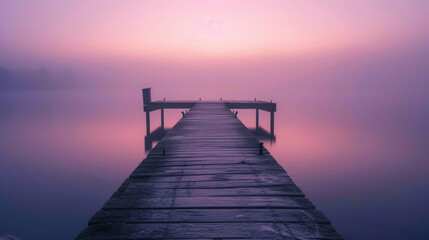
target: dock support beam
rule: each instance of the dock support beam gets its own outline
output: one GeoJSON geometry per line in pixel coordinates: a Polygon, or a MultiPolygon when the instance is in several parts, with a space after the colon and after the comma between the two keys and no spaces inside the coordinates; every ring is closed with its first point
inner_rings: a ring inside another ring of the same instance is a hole
{"type": "Polygon", "coordinates": [[[274,111],[271,111],[270,114],[270,133],[273,138],[274,136],[274,111]]]}
{"type": "Polygon", "coordinates": [[[148,111],[146,111],[146,124],[147,136],[151,135],[150,134],[150,112],[148,111]]]}
{"type": "Polygon", "coordinates": [[[144,88],[143,90],[142,88],[143,98],[143,102],[144,110],[146,113],[146,124],[147,136],[151,135],[150,134],[150,111],[149,109],[145,109],[151,102],[151,89],[149,88],[144,88]]]}
{"type": "Polygon", "coordinates": [[[256,108],[256,130],[258,130],[259,126],[259,110],[260,109],[256,108]]]}
{"type": "Polygon", "coordinates": [[[164,108],[162,108],[160,109],[161,113],[161,129],[164,130],[164,108]]]}

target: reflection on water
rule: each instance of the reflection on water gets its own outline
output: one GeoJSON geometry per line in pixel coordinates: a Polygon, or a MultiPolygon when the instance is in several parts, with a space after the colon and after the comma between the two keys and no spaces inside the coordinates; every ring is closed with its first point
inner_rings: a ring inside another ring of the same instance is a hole
{"type": "MultiPolygon", "coordinates": [[[[428,99],[410,95],[400,101],[373,98],[370,103],[364,99],[347,97],[336,99],[321,95],[306,96],[301,98],[291,92],[277,100],[278,104],[276,119],[276,143],[265,144],[273,155],[286,170],[311,201],[329,217],[339,232],[349,239],[392,239],[423,238],[429,235],[422,231],[429,221],[426,214],[429,210],[428,182],[429,130],[427,126],[429,114],[422,106],[428,106],[428,99]]],[[[12,234],[24,239],[73,239],[86,225],[88,220],[102,205],[145,156],[145,127],[140,91],[128,92],[69,91],[0,93],[0,126],[1,161],[0,176],[0,235],[12,234]]],[[[171,128],[181,117],[180,110],[165,112],[165,128],[171,128]]],[[[250,128],[255,126],[254,111],[240,110],[239,118],[250,128]]],[[[269,125],[269,116],[260,113],[260,125],[266,129],[269,125]]],[[[155,145],[163,133],[153,126],[152,131],[159,135],[148,141],[155,145]]],[[[159,123],[159,114],[152,114],[152,124],[159,123]]]]}
{"type": "Polygon", "coordinates": [[[154,143],[156,145],[157,141],[158,143],[170,129],[158,127],[158,128],[153,131],[148,135],[145,136],[145,151],[148,152],[154,147],[154,143]]]}

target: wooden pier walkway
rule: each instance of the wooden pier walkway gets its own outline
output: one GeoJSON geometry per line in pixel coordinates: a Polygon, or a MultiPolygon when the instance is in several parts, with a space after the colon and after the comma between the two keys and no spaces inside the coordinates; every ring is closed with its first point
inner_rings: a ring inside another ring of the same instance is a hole
{"type": "Polygon", "coordinates": [[[310,202],[265,148],[260,155],[259,142],[254,136],[230,110],[225,103],[195,103],[190,110],[162,139],[98,212],[92,217],[87,228],[76,239],[236,239],[343,239],[331,225],[329,220],[318,210],[310,202]]]}

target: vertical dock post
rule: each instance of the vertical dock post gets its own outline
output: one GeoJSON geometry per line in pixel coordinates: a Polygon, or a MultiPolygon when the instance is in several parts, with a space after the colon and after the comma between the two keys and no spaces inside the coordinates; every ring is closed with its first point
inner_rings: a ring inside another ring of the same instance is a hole
{"type": "Polygon", "coordinates": [[[146,88],[142,89],[143,96],[143,100],[144,110],[146,113],[146,124],[147,136],[151,135],[150,134],[150,111],[149,106],[151,102],[151,88],[146,88]]]}
{"type": "Polygon", "coordinates": [[[259,110],[260,109],[256,108],[256,130],[258,130],[259,126],[259,110]]]}
{"type": "Polygon", "coordinates": [[[270,133],[273,138],[274,136],[274,111],[271,111],[270,114],[270,133]]]}
{"type": "Polygon", "coordinates": [[[164,108],[162,108],[160,109],[161,113],[161,129],[164,130],[164,108]]]}
{"type": "Polygon", "coordinates": [[[150,134],[150,112],[148,111],[146,111],[146,131],[147,131],[146,135],[149,136],[150,134]]]}

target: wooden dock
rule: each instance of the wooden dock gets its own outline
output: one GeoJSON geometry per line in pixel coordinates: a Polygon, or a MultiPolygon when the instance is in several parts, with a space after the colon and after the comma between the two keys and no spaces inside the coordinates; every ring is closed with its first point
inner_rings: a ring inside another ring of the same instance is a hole
{"type": "MultiPolygon", "coordinates": [[[[166,101],[165,98],[161,101],[151,101],[151,88],[142,88],[144,110],[146,113],[146,125],[147,137],[151,136],[150,127],[150,113],[153,111],[160,110],[161,116],[161,124],[160,130],[163,131],[164,129],[164,109],[188,109],[193,107],[197,103],[224,103],[228,108],[233,109],[255,109],[256,113],[256,132],[259,128],[259,110],[270,112],[270,138],[275,140],[274,129],[274,114],[276,111],[276,104],[272,102],[261,101],[257,101],[256,98],[252,101],[222,100],[222,97],[218,100],[202,100],[201,98],[197,101],[193,100],[183,101],[166,101]]],[[[237,111],[235,114],[239,113],[237,111]]]]}
{"type": "Polygon", "coordinates": [[[311,203],[294,183],[285,171],[264,147],[261,155],[259,142],[255,137],[230,110],[225,103],[194,103],[189,111],[162,139],[98,212],[90,220],[88,226],[76,239],[237,239],[343,239],[331,225],[329,220],[318,210],[311,203]]]}

